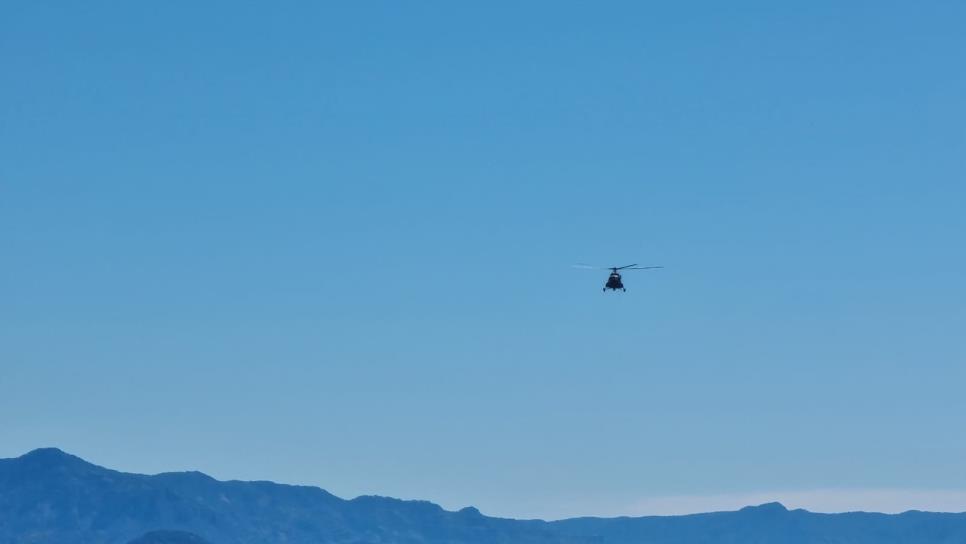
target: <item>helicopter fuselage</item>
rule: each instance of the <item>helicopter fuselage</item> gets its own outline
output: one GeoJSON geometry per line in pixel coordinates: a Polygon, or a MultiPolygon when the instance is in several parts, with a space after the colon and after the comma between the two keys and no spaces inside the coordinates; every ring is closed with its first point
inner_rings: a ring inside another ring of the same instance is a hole
{"type": "Polygon", "coordinates": [[[603,289],[605,291],[609,289],[616,291],[618,290],[625,291],[620,274],[616,272],[612,272],[608,278],[606,283],[603,289]]]}

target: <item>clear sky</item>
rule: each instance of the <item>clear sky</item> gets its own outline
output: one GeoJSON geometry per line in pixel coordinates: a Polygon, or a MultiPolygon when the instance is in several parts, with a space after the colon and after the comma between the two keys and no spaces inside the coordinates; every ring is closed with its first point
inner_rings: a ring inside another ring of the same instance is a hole
{"type": "Polygon", "coordinates": [[[670,2],[364,2],[23,2],[0,4],[0,458],[52,445],[103,465],[135,472],[198,469],[223,479],[264,479],[321,486],[339,495],[378,494],[434,500],[451,509],[471,504],[492,515],[546,516],[687,511],[776,499],[820,510],[919,507],[966,510],[966,257],[962,246],[966,228],[966,4],[960,1],[670,2]],[[572,269],[574,263],[665,265],[666,270],[626,273],[627,294],[600,293],[606,273],[572,269]]]}

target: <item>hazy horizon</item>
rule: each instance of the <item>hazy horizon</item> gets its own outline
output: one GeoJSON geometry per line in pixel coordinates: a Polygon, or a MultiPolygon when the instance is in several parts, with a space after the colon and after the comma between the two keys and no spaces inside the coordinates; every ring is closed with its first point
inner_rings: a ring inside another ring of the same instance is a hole
{"type": "MultiPolygon", "coordinates": [[[[576,511],[549,517],[538,515],[505,515],[483,511],[484,515],[522,519],[544,519],[548,521],[580,517],[671,516],[726,511],[735,511],[746,507],[778,502],[789,510],[802,509],[817,513],[873,512],[889,514],[896,514],[911,511],[922,511],[942,513],[966,513],[966,492],[943,490],[875,489],[857,489],[829,488],[771,492],[765,491],[732,494],[652,497],[642,498],[638,503],[621,507],[615,504],[615,509],[601,513],[576,511]]],[[[308,485],[332,492],[323,485],[300,482],[273,482],[278,484],[299,486],[308,485]]],[[[448,510],[457,511],[466,507],[478,507],[471,503],[456,505],[440,505],[448,510]]],[[[245,479],[225,477],[216,479],[220,481],[269,481],[262,478],[245,479]]],[[[351,499],[363,496],[387,496],[376,493],[366,495],[346,496],[333,493],[343,499],[351,499]]],[[[85,461],[112,470],[119,470],[115,467],[104,466],[92,460],[79,457],[85,461]]],[[[150,475],[178,472],[192,472],[196,469],[185,469],[177,471],[161,471],[150,475]]],[[[427,500],[422,497],[392,497],[404,500],[427,500]]],[[[52,448],[70,455],[75,455],[54,446],[32,450],[52,448]]],[[[141,474],[141,472],[121,470],[126,473],[141,474]]]]}

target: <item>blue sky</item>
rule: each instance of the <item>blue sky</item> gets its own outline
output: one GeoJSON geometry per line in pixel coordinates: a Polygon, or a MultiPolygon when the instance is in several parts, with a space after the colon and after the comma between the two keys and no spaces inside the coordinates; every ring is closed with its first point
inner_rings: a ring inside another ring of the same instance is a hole
{"type": "Polygon", "coordinates": [[[797,6],[763,2],[643,3],[364,4],[195,2],[65,4],[6,1],[0,10],[0,458],[51,445],[114,468],[141,472],[198,469],[219,477],[320,485],[343,497],[371,493],[434,500],[452,509],[472,504],[493,515],[544,516],[692,511],[774,498],[816,509],[966,509],[964,364],[966,189],[966,41],[960,2],[814,2],[797,6]],[[627,294],[600,293],[605,274],[569,268],[574,262],[664,264],[662,271],[627,273],[627,294]]]}

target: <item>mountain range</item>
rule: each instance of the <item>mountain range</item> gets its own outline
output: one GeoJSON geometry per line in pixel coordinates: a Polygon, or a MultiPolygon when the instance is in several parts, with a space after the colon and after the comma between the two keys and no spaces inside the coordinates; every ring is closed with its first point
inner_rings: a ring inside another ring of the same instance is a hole
{"type": "Polygon", "coordinates": [[[166,473],[154,475],[123,473],[98,466],[53,448],[35,450],[15,459],[0,459],[0,544],[455,544],[674,544],[697,543],[744,544],[767,543],[798,544],[939,544],[966,543],[966,515],[912,511],[894,515],[867,513],[818,514],[802,510],[789,510],[777,503],[747,507],[738,511],[676,516],[624,518],[577,518],[551,522],[487,517],[472,507],[453,512],[429,502],[367,496],[344,500],[319,488],[262,482],[219,481],[199,472],[166,473]]]}

